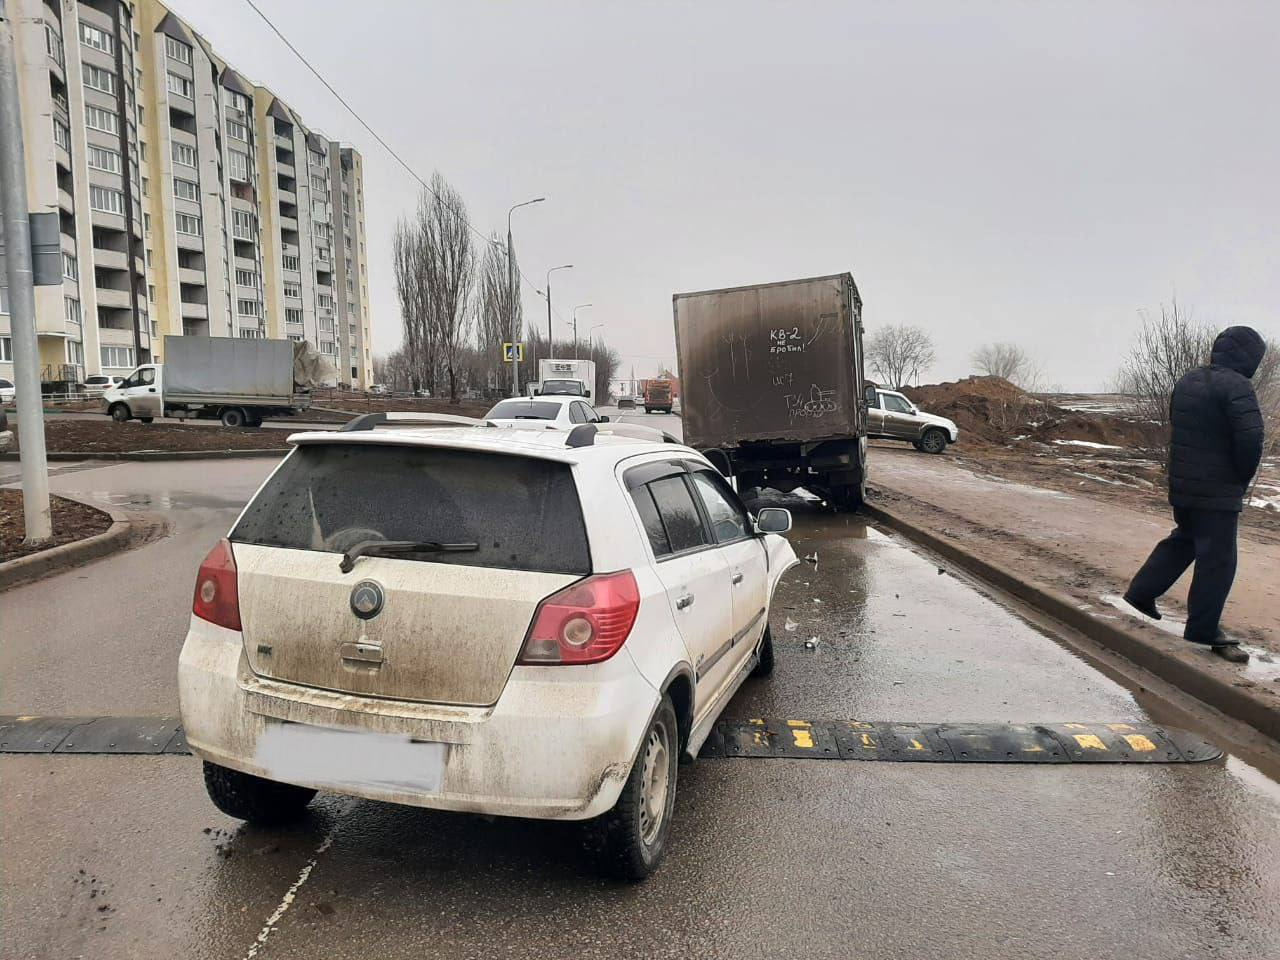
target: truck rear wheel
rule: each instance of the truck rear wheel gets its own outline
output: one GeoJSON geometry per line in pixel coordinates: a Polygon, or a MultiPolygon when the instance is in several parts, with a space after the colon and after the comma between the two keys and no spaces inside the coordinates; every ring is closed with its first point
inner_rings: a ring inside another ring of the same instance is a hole
{"type": "Polygon", "coordinates": [[[828,499],[832,506],[842,510],[853,511],[860,509],[863,504],[863,494],[861,485],[842,484],[831,486],[828,499]]]}
{"type": "Polygon", "coordinates": [[[226,408],[221,412],[220,419],[221,423],[227,427],[241,427],[245,425],[247,419],[244,411],[239,408],[226,408]]]}

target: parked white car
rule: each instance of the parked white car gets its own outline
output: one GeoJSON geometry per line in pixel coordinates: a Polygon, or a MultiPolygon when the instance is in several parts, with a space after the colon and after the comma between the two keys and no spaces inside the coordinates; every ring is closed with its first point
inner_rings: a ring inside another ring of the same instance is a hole
{"type": "Polygon", "coordinates": [[[16,388],[13,382],[7,379],[0,378],[0,403],[14,403],[16,396],[16,388]]]}
{"type": "Polygon", "coordinates": [[[910,441],[917,450],[933,454],[941,454],[948,444],[957,442],[959,438],[958,425],[950,419],[924,412],[900,392],[868,386],[868,401],[875,393],[875,402],[868,402],[868,435],[872,438],[910,441]]]}
{"type": "Polygon", "coordinates": [[[605,869],[622,879],[640,880],[656,867],[667,843],[676,795],[679,754],[694,758],[725,705],[749,675],[771,672],[774,654],[768,623],[773,590],[797,559],[783,536],[792,521],[786,510],[765,509],[754,519],[706,459],[688,447],[625,436],[643,428],[586,424],[568,431],[476,426],[381,426],[375,413],[338,432],[306,432],[199,568],[189,630],[178,662],[181,712],[187,742],[204,763],[205,783],[215,806],[235,818],[271,824],[299,815],[318,790],[432,808],[543,819],[592,821],[605,869]]]}
{"type": "Polygon", "coordinates": [[[498,425],[514,425],[523,421],[544,421],[549,425],[568,428],[585,423],[609,423],[609,417],[599,415],[581,396],[559,395],[543,395],[532,399],[513,398],[500,401],[486,414],[485,419],[498,425]]]}
{"type": "Polygon", "coordinates": [[[93,375],[86,378],[80,386],[87,397],[101,397],[109,390],[123,382],[124,377],[108,375],[93,375]]]}

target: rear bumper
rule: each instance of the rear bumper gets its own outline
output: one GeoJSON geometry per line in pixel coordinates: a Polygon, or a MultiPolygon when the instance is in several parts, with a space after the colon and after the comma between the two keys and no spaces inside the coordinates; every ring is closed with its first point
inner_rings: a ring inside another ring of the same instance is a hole
{"type": "Polygon", "coordinates": [[[248,668],[240,634],[193,618],[179,661],[179,690],[184,733],[193,752],[207,760],[254,775],[369,799],[440,809],[543,819],[580,820],[603,814],[615,804],[658,701],[658,692],[643,678],[625,649],[606,663],[577,667],[515,667],[500,700],[491,707],[451,707],[348,695],[257,678],[248,668]],[[281,775],[259,748],[264,732],[284,722],[390,736],[421,744],[436,757],[443,743],[443,770],[420,779],[411,771],[393,770],[371,782],[365,764],[345,761],[339,753],[315,758],[307,775],[281,775]]]}

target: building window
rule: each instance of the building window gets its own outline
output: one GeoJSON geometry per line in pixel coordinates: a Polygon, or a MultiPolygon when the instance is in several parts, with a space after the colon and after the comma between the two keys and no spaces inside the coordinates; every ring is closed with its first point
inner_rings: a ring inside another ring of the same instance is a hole
{"type": "Polygon", "coordinates": [[[192,64],[192,48],[174,37],[166,36],[165,40],[166,54],[172,59],[188,65],[192,64]]]}
{"type": "Polygon", "coordinates": [[[80,366],[84,364],[83,346],[79,341],[68,339],[64,341],[65,345],[65,359],[68,364],[80,366]]]}
{"type": "Polygon", "coordinates": [[[173,177],[174,195],[181,199],[198,202],[199,198],[199,188],[197,183],[178,177],[173,177]]]}
{"type": "Polygon", "coordinates": [[[94,185],[90,185],[90,207],[94,210],[122,215],[124,214],[124,197],[121,191],[94,185]]]}
{"type": "Polygon", "coordinates": [[[332,356],[336,356],[337,352],[335,341],[321,340],[319,345],[321,354],[332,356]]]}
{"type": "Polygon", "coordinates": [[[239,210],[233,210],[233,235],[236,239],[251,240],[255,238],[255,219],[252,213],[239,210]]]}
{"type": "Polygon", "coordinates": [[[85,108],[86,124],[89,128],[108,133],[115,134],[119,133],[119,120],[116,113],[86,104],[85,108]]]}
{"type": "Polygon", "coordinates": [[[259,301],[248,299],[239,299],[237,303],[238,313],[242,316],[246,316],[261,317],[261,305],[259,301]]]}
{"type": "Polygon", "coordinates": [[[286,323],[293,324],[303,324],[303,312],[301,308],[285,308],[285,315],[286,323]]]}
{"type": "Polygon", "coordinates": [[[243,182],[249,182],[249,159],[247,155],[234,150],[229,152],[229,169],[231,179],[243,182]]]}
{"type": "Polygon", "coordinates": [[[80,324],[82,320],[81,306],[79,301],[73,298],[68,297],[64,297],[64,319],[69,323],[80,324]]]}
{"type": "Polygon", "coordinates": [[[46,49],[49,56],[57,62],[60,66],[64,64],[64,57],[62,39],[55,30],[46,21],[45,25],[46,41],[46,49]]]}
{"type": "Polygon", "coordinates": [[[237,285],[256,289],[258,285],[257,280],[257,274],[252,271],[240,269],[235,270],[237,285]]]}
{"type": "Polygon", "coordinates": [[[100,347],[101,362],[103,367],[132,368],[135,364],[135,355],[133,347],[125,346],[112,346],[104,345],[100,347]]]}
{"type": "Polygon", "coordinates": [[[70,137],[69,128],[56,118],[53,122],[53,135],[54,143],[66,150],[70,151],[70,137]]]}
{"type": "Polygon", "coordinates": [[[312,188],[327,193],[328,191],[328,182],[323,178],[315,175],[311,175],[310,180],[312,188]]]}
{"type": "Polygon", "coordinates": [[[178,233],[194,236],[201,236],[201,221],[199,217],[181,213],[175,213],[175,226],[178,233]]]}
{"type": "Polygon", "coordinates": [[[172,73],[167,73],[167,88],[169,92],[177,94],[189,99],[193,98],[193,85],[190,80],[172,73]]]}
{"type": "Polygon", "coordinates": [[[115,75],[107,70],[86,63],[83,65],[84,71],[84,83],[88,87],[114,96],[117,92],[115,75]]]}
{"type": "Polygon", "coordinates": [[[0,314],[5,315],[9,314],[8,300],[7,287],[0,286],[0,314]]]}
{"type": "Polygon", "coordinates": [[[248,98],[244,95],[235,91],[224,89],[224,101],[227,106],[240,111],[244,113],[248,113],[249,105],[248,98]]]}
{"type": "Polygon", "coordinates": [[[119,152],[111,149],[88,145],[88,167],[111,173],[119,173],[121,169],[119,152]]]}
{"type": "Polygon", "coordinates": [[[7,336],[0,336],[0,362],[12,362],[13,358],[11,337],[7,336]]]}
{"type": "Polygon", "coordinates": [[[326,309],[333,309],[334,301],[332,296],[327,294],[319,294],[317,297],[317,303],[319,307],[326,309]]]}
{"type": "Polygon", "coordinates": [[[300,334],[287,334],[287,339],[294,342],[299,342],[303,341],[304,337],[300,334]]]}
{"type": "Polygon", "coordinates": [[[232,120],[227,120],[226,124],[228,136],[243,141],[248,141],[248,131],[246,126],[242,123],[232,120]]]}
{"type": "Polygon", "coordinates": [[[239,333],[239,337],[247,339],[265,339],[265,334],[260,328],[240,328],[239,333]]]}
{"type": "Polygon", "coordinates": [[[76,256],[68,253],[64,251],[62,255],[63,257],[64,271],[63,275],[65,279],[78,280],[78,264],[76,256]]]}
{"type": "Polygon", "coordinates": [[[177,163],[192,167],[196,167],[196,152],[194,148],[188,145],[174,141],[172,144],[172,159],[177,163]]]}
{"type": "Polygon", "coordinates": [[[296,272],[300,270],[300,258],[296,255],[282,255],[282,269],[296,272]]]}
{"type": "Polygon", "coordinates": [[[105,53],[114,55],[115,49],[114,38],[109,34],[90,25],[84,21],[80,21],[79,27],[81,42],[85,45],[105,53]]]}
{"type": "Polygon", "coordinates": [[[148,299],[153,305],[156,301],[156,288],[154,284],[148,284],[148,299]]]}
{"type": "Polygon", "coordinates": [[[294,299],[301,299],[301,289],[299,284],[286,282],[283,286],[284,293],[284,297],[294,299]]]}

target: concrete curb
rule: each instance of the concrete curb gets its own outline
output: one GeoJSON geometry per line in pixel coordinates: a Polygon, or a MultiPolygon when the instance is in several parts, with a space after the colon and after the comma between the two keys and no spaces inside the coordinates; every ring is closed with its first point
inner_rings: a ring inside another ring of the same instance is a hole
{"type": "Polygon", "coordinates": [[[866,515],[947,559],[959,567],[1027,603],[1177,687],[1206,704],[1280,742],[1280,698],[1266,696],[1256,687],[1242,687],[1197,665],[1182,648],[1186,642],[1135,622],[1131,625],[1110,621],[1080,608],[1079,601],[1042,584],[1033,582],[999,564],[976,556],[946,538],[876,504],[866,503],[863,508],[866,515]]]}
{"type": "MultiPolygon", "coordinates": [[[[290,447],[274,449],[218,450],[192,451],[152,451],[118,452],[91,451],[81,452],[51,452],[47,454],[48,461],[76,461],[91,460],[114,461],[164,461],[282,457],[290,451],[290,447]]],[[[16,452],[0,453],[0,461],[20,461],[20,454],[16,452]]]]}
{"type": "Polygon", "coordinates": [[[0,592],[47,577],[125,549],[132,542],[135,524],[127,515],[66,496],[62,499],[73,500],[108,514],[112,521],[110,527],[100,534],[0,563],[0,592]]]}

